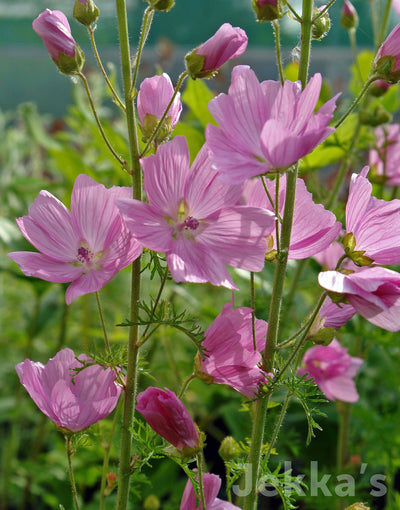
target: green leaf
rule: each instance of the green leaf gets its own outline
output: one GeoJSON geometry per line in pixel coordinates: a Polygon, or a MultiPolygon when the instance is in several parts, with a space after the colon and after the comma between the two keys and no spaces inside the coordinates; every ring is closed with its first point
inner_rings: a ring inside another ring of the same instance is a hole
{"type": "Polygon", "coordinates": [[[203,127],[205,127],[210,123],[215,125],[216,123],[208,109],[208,102],[215,96],[201,80],[189,80],[185,89],[182,95],[182,100],[194,115],[200,122],[203,127]]]}

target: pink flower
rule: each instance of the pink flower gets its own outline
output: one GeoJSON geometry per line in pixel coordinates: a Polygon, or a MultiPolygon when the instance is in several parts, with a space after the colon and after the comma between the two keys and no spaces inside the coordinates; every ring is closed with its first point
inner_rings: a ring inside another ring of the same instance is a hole
{"type": "Polygon", "coordinates": [[[400,16],[400,0],[392,0],[391,6],[398,16],[400,16]]]}
{"type": "MultiPolygon", "coordinates": [[[[327,248],[337,236],[342,227],[340,222],[337,222],[334,214],[326,209],[320,204],[315,204],[311,193],[307,191],[304,181],[298,178],[297,182],[292,231],[289,252],[289,259],[297,260],[307,258],[327,248]]],[[[273,211],[273,208],[268,198],[261,181],[255,179],[247,182],[242,197],[247,205],[265,208],[267,210],[273,211]]],[[[278,210],[282,217],[284,210],[286,187],[286,176],[282,176],[280,179],[279,205],[278,210]]],[[[271,196],[275,198],[275,190],[276,182],[267,180],[266,184],[271,196]]],[[[276,235],[274,230],[271,234],[274,241],[273,247],[276,248],[276,235]]]]}
{"type": "MultiPolygon", "coordinates": [[[[341,257],[345,255],[345,251],[342,243],[338,241],[333,241],[326,249],[314,255],[313,258],[321,265],[323,270],[335,270],[338,263],[341,257]]],[[[360,268],[354,264],[351,260],[345,259],[339,267],[349,269],[356,272],[360,268]]]]}
{"type": "MultiPolygon", "coordinates": [[[[244,307],[233,309],[232,303],[224,304],[223,310],[209,327],[205,334],[205,338],[202,345],[205,350],[205,356],[200,363],[200,372],[208,376],[208,380],[214,383],[228,385],[249,398],[254,398],[260,385],[266,382],[265,375],[259,366],[262,359],[260,352],[265,348],[266,335],[268,326],[267,322],[257,319],[255,321],[256,350],[254,349],[252,327],[252,309],[244,307]]],[[[205,378],[200,373],[200,378],[205,378]]]]}
{"type": "MultiPolygon", "coordinates": [[[[203,475],[203,486],[205,505],[208,510],[238,510],[240,508],[226,501],[221,500],[217,497],[221,484],[221,480],[219,476],[213,474],[207,473],[203,475]]],[[[199,506],[196,506],[196,497],[190,478],[187,482],[183,493],[179,510],[202,510],[202,505],[200,501],[199,506]]]]}
{"type": "Polygon", "coordinates": [[[247,66],[236,66],[232,72],[232,79],[228,95],[220,94],[209,102],[209,109],[220,127],[208,125],[206,132],[206,139],[212,153],[213,161],[225,182],[230,183],[238,183],[258,175],[291,165],[310,152],[333,132],[335,128],[327,126],[332,119],[337,95],[314,113],[315,107],[319,98],[322,79],[317,73],[302,92],[300,82],[285,81],[283,87],[280,82],[270,81],[259,82],[254,72],[247,66]]]}
{"type": "Polygon", "coordinates": [[[224,264],[250,271],[260,271],[264,265],[264,257],[267,246],[265,238],[271,231],[274,225],[274,214],[259,208],[236,205],[241,189],[222,184],[211,164],[205,145],[190,168],[188,147],[184,137],[177,137],[159,148],[156,154],[142,160],[144,172],[144,185],[149,204],[130,199],[121,199],[117,201],[126,221],[127,226],[142,245],[157,252],[165,252],[169,268],[175,281],[180,282],[208,282],[218,286],[222,285],[228,288],[236,288],[224,264]]]}
{"type": "Polygon", "coordinates": [[[374,131],[375,144],[376,148],[369,151],[369,162],[374,181],[378,181],[382,179],[384,184],[390,186],[400,186],[400,124],[392,124],[385,126],[380,126],[374,131]]]}
{"type": "Polygon", "coordinates": [[[373,69],[380,75],[380,78],[392,83],[396,83],[400,77],[400,24],[398,24],[390,33],[380,47],[376,55],[372,65],[373,69]]]}
{"type": "Polygon", "coordinates": [[[308,378],[313,377],[315,382],[328,399],[333,400],[337,399],[346,402],[356,402],[359,398],[353,378],[356,374],[363,361],[361,358],[353,357],[347,353],[347,349],[342,347],[336,339],[333,339],[331,343],[327,346],[318,345],[307,350],[303,358],[303,368],[298,368],[299,375],[303,375],[308,374],[308,378]]]}
{"type": "Polygon", "coordinates": [[[369,168],[365,166],[359,175],[353,174],[351,180],[348,199],[346,207],[346,232],[354,235],[356,244],[355,248],[356,252],[363,252],[363,256],[370,257],[376,264],[400,264],[400,200],[384,201],[371,196],[372,190],[372,185],[366,178],[369,168]]]}
{"type": "Polygon", "coordinates": [[[72,36],[70,26],[67,18],[61,11],[46,9],[32,23],[34,31],[42,38],[43,42],[54,61],[58,62],[59,54],[62,53],[74,58],[75,52],[75,41],[72,36]]]}
{"type": "Polygon", "coordinates": [[[165,391],[155,387],[148,387],[146,390],[138,394],[136,410],[141,414],[152,429],[158,434],[182,452],[185,448],[194,449],[198,449],[201,443],[199,434],[187,410],[181,401],[177,397],[173,391],[166,389],[165,391]]]}
{"type": "Polygon", "coordinates": [[[350,0],[344,0],[344,1],[341,13],[340,23],[344,28],[349,29],[357,28],[359,20],[357,12],[350,0]]]}
{"type": "Polygon", "coordinates": [[[345,304],[341,303],[340,306],[332,302],[332,300],[327,296],[320,310],[319,314],[321,321],[321,326],[324,328],[331,328],[337,330],[345,324],[355,315],[356,311],[351,304],[345,304]]]}
{"type": "Polygon", "coordinates": [[[246,33],[240,27],[233,27],[228,23],[224,23],[210,39],[203,43],[185,57],[187,70],[192,78],[208,78],[224,64],[229,60],[239,57],[244,53],[247,47],[248,39],[246,33]]]}
{"type": "MultiPolygon", "coordinates": [[[[99,365],[91,365],[76,373],[73,369],[82,367],[82,363],[77,360],[74,353],[71,349],[65,348],[57,353],[55,357],[50,359],[46,365],[27,359],[15,367],[21,382],[41,411],[53,421],[58,428],[74,433],[82,430],[103,419],[111,413],[115,407],[122,389],[115,381],[115,372],[109,368],[105,369],[99,365]]],[[[91,363],[90,358],[82,354],[78,359],[91,363]]]]}
{"type": "Polygon", "coordinates": [[[130,196],[131,192],[129,188],[114,187],[108,190],[84,174],[77,176],[73,189],[71,201],[71,212],[56,198],[46,191],[41,191],[29,209],[29,215],[17,219],[17,223],[23,235],[40,253],[32,252],[12,252],[7,255],[16,262],[24,274],[52,282],[62,283],[73,282],[66,291],[66,301],[68,305],[81,295],[98,291],[120,271],[140,255],[142,247],[129,233],[114,202],[117,197],[130,196]]]}
{"type": "Polygon", "coordinates": [[[397,272],[381,267],[366,267],[355,273],[343,274],[337,271],[328,271],[320,273],[318,277],[319,284],[325,289],[336,294],[342,295],[353,308],[363,317],[373,324],[386,330],[394,332],[400,330],[400,276],[397,272]]]}
{"type": "MultiPolygon", "coordinates": [[[[145,139],[149,138],[163,115],[174,93],[174,88],[170,78],[165,72],[161,75],[147,78],[141,83],[137,99],[137,108],[143,134],[145,139]]],[[[182,108],[180,97],[180,93],[178,93],[169,109],[167,116],[161,129],[158,135],[158,141],[163,141],[169,136],[179,120],[182,108]]]]}

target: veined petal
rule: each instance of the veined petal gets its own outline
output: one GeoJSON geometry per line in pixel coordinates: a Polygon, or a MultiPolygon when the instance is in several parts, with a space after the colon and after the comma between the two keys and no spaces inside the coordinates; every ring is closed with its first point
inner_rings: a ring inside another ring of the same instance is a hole
{"type": "Polygon", "coordinates": [[[166,216],[172,219],[176,220],[180,203],[184,197],[184,189],[190,163],[188,146],[185,137],[178,136],[167,143],[159,147],[156,154],[143,158],[141,162],[144,172],[144,186],[148,200],[156,211],[162,216],[166,216]]]}
{"type": "Polygon", "coordinates": [[[271,232],[275,224],[275,216],[270,212],[259,208],[244,206],[236,206],[223,209],[208,219],[208,227],[197,236],[196,240],[210,248],[225,264],[251,271],[260,271],[264,266],[267,247],[266,238],[271,232]]]}
{"type": "Polygon", "coordinates": [[[152,250],[160,252],[164,252],[171,249],[174,230],[174,226],[170,225],[164,217],[150,205],[133,199],[118,199],[116,202],[123,215],[126,225],[136,239],[144,246],[152,250]]]}
{"type": "Polygon", "coordinates": [[[348,234],[354,231],[359,221],[363,216],[368,206],[372,191],[372,185],[365,176],[358,174],[352,174],[349,191],[349,196],[346,207],[346,230],[348,234]]]}
{"type": "Polygon", "coordinates": [[[114,190],[109,190],[86,175],[82,174],[76,178],[71,198],[71,213],[82,240],[86,240],[89,244],[91,251],[98,253],[102,251],[106,245],[106,239],[114,238],[118,230],[120,223],[119,212],[115,204],[114,199],[116,195],[114,190]],[[110,229],[112,233],[110,237],[110,229]]]}
{"type": "Polygon", "coordinates": [[[15,262],[17,263],[20,269],[25,275],[39,278],[46,281],[58,283],[65,283],[73,281],[80,277],[84,270],[82,266],[76,266],[67,262],[58,261],[44,254],[33,252],[10,252],[7,256],[15,262]]]}
{"type": "Polygon", "coordinates": [[[224,265],[216,254],[210,249],[195,241],[180,236],[175,241],[172,250],[166,256],[169,268],[173,278],[177,282],[210,283],[217,286],[223,286],[230,289],[237,289],[224,265]]]}
{"type": "Polygon", "coordinates": [[[79,297],[86,294],[98,291],[115,276],[118,271],[115,267],[103,268],[96,270],[92,270],[83,275],[72,283],[68,288],[66,292],[65,298],[68,305],[73,301],[79,297]]]}
{"type": "Polygon", "coordinates": [[[74,228],[70,213],[66,207],[55,197],[46,191],[41,191],[33,203],[29,208],[29,215],[17,219],[17,223],[24,237],[38,250],[52,258],[61,261],[72,261],[76,259],[76,251],[79,241],[79,235],[74,228]]]}
{"type": "Polygon", "coordinates": [[[314,114],[314,110],[318,101],[321,89],[322,79],[321,75],[317,72],[309,81],[307,85],[298,98],[295,107],[295,113],[291,112],[292,121],[291,125],[291,129],[296,132],[301,131],[305,125],[306,126],[310,119],[314,114]]]}

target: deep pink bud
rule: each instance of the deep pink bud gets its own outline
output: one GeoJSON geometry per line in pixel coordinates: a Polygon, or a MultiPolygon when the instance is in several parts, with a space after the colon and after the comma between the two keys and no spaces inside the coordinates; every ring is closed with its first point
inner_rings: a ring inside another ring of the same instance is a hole
{"type": "Polygon", "coordinates": [[[341,13],[340,24],[346,29],[350,29],[357,28],[359,20],[357,12],[350,0],[344,0],[344,1],[341,13]]]}
{"type": "MultiPolygon", "coordinates": [[[[174,88],[170,78],[165,72],[161,75],[147,78],[141,83],[137,99],[137,109],[143,135],[145,141],[150,137],[164,113],[174,93],[174,88]]],[[[157,136],[157,142],[160,143],[169,137],[179,120],[182,108],[179,92],[175,98],[168,111],[167,115],[157,136]]]]}
{"type": "Polygon", "coordinates": [[[283,4],[282,0],[253,0],[252,2],[253,8],[256,14],[257,20],[258,22],[272,21],[278,19],[282,16],[282,4],[283,4]]]}
{"type": "Polygon", "coordinates": [[[189,74],[193,79],[200,78],[208,78],[212,76],[214,72],[226,62],[231,59],[241,56],[247,48],[248,39],[246,33],[240,27],[233,27],[228,23],[224,23],[213,36],[190,53],[185,57],[187,70],[189,74]]]}
{"type": "Polygon", "coordinates": [[[346,348],[342,347],[336,339],[333,339],[331,343],[327,346],[318,345],[307,350],[303,358],[303,367],[298,370],[300,375],[308,374],[308,377],[313,377],[315,382],[328,399],[335,400],[335,399],[347,402],[356,402],[359,398],[353,378],[356,374],[363,361],[361,358],[353,357],[348,354],[346,348]]]}
{"type": "Polygon", "coordinates": [[[400,24],[398,24],[391,32],[382,44],[376,55],[372,65],[373,69],[379,74],[381,79],[386,81],[389,83],[398,83],[400,76],[400,24]]]}
{"type": "Polygon", "coordinates": [[[181,451],[187,448],[194,450],[201,448],[201,441],[196,427],[183,403],[178,399],[174,392],[168,389],[164,390],[154,387],[149,387],[137,396],[137,410],[145,419],[152,429],[174,446],[181,451]]]}
{"type": "MultiPolygon", "coordinates": [[[[58,428],[73,433],[80,431],[101,420],[112,412],[117,402],[122,388],[115,381],[115,372],[109,368],[105,369],[99,365],[90,365],[77,373],[72,369],[81,368],[82,364],[75,358],[74,352],[67,348],[58,352],[54,358],[50,359],[46,365],[27,359],[15,367],[21,382],[41,411],[53,421],[58,428]]],[[[82,354],[79,358],[83,361],[90,362],[91,360],[82,354]]]]}
{"type": "Polygon", "coordinates": [[[82,70],[84,59],[83,53],[72,36],[70,26],[66,17],[61,11],[46,9],[33,21],[32,25],[34,30],[42,39],[53,60],[64,74],[73,74],[82,70]]]}

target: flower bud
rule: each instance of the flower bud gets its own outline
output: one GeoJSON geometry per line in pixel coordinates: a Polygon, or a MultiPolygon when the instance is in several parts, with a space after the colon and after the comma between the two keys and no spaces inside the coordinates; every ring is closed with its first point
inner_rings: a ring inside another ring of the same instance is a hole
{"type": "MultiPolygon", "coordinates": [[[[164,113],[174,93],[174,89],[171,81],[168,75],[164,74],[145,79],[142,83],[139,90],[137,100],[137,107],[141,130],[143,135],[143,141],[147,141],[151,136],[164,113]]],[[[171,134],[179,119],[182,108],[180,97],[180,93],[178,93],[170,107],[156,138],[155,142],[160,143],[166,140],[171,134]]]]}
{"type": "MultiPolygon", "coordinates": [[[[315,21],[312,22],[312,38],[316,40],[320,40],[326,36],[330,29],[330,20],[328,10],[323,15],[318,17],[315,21]]],[[[313,17],[317,17],[322,10],[327,6],[325,4],[320,7],[314,9],[313,17]]]]}
{"type": "Polygon", "coordinates": [[[79,73],[82,69],[84,62],[84,53],[76,43],[72,36],[69,23],[66,17],[61,11],[56,10],[52,11],[47,9],[33,21],[32,25],[35,32],[42,38],[43,42],[61,73],[69,75],[79,73]]]}
{"type": "Polygon", "coordinates": [[[225,461],[235,460],[241,453],[241,449],[239,445],[233,437],[227,436],[222,441],[218,452],[221,458],[225,461]]]}
{"type": "Polygon", "coordinates": [[[256,14],[257,20],[258,22],[271,21],[278,19],[282,17],[282,0],[253,0],[252,3],[253,8],[256,14]]]}
{"type": "Polygon", "coordinates": [[[392,119],[392,115],[388,112],[386,110],[382,105],[378,103],[372,110],[360,110],[359,116],[361,124],[370,126],[375,127],[384,124],[389,123],[392,119]]]}
{"type": "Polygon", "coordinates": [[[372,65],[372,69],[378,74],[380,78],[388,83],[397,83],[400,78],[400,24],[398,24],[391,32],[379,48],[372,65]]]}
{"type": "Polygon", "coordinates": [[[160,506],[160,502],[156,495],[152,494],[145,499],[143,506],[143,509],[146,510],[159,510],[160,506]]]}
{"type": "Polygon", "coordinates": [[[79,22],[84,25],[88,27],[97,21],[99,14],[99,10],[93,1],[94,0],[75,0],[73,11],[73,17],[79,22]]]}
{"type": "Polygon", "coordinates": [[[185,60],[187,72],[193,79],[200,78],[209,78],[226,62],[231,59],[236,58],[242,55],[246,49],[248,40],[246,33],[241,29],[237,27],[233,27],[228,23],[224,23],[213,36],[190,53],[186,55],[185,60]]]}
{"type": "Polygon", "coordinates": [[[158,11],[163,12],[167,12],[175,5],[175,1],[173,0],[143,0],[148,2],[150,7],[155,10],[158,11]]]}
{"type": "Polygon", "coordinates": [[[359,21],[358,15],[356,10],[353,5],[349,0],[344,0],[343,7],[341,13],[340,23],[342,27],[348,30],[357,28],[359,21]]]}
{"type": "Polygon", "coordinates": [[[384,95],[390,86],[390,84],[384,81],[380,80],[376,80],[369,88],[369,92],[372,96],[376,97],[380,97],[384,95]]]}

